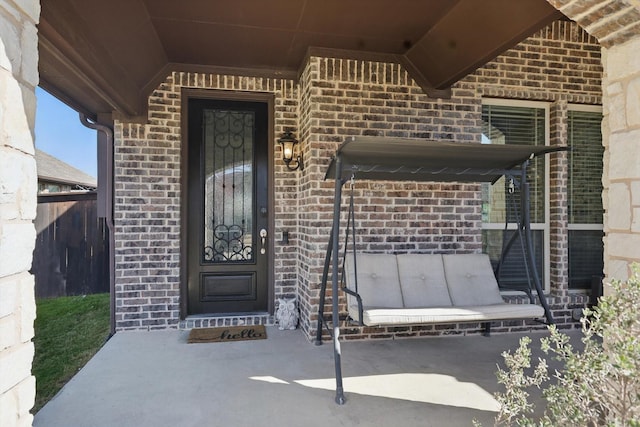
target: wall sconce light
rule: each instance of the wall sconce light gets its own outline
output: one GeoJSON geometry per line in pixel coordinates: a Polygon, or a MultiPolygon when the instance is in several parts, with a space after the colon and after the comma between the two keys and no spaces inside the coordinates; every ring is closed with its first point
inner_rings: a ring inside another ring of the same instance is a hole
{"type": "Polygon", "coordinates": [[[285,164],[288,169],[294,171],[298,169],[304,170],[303,158],[301,153],[295,157],[296,166],[292,166],[291,163],[294,159],[294,148],[299,142],[293,135],[291,131],[285,131],[277,142],[282,145],[283,160],[285,164]]]}

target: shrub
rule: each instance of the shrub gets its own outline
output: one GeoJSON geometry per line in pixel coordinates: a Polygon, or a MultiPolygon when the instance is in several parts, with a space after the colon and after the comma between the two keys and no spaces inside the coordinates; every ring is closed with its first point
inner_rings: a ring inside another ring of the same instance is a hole
{"type": "Polygon", "coordinates": [[[547,355],[560,362],[561,369],[550,375],[547,360],[541,357],[534,368],[531,362],[531,339],[527,337],[521,339],[519,348],[513,353],[503,352],[506,370],[500,369],[497,374],[498,380],[505,388],[505,392],[495,394],[502,408],[496,419],[496,425],[521,426],[640,426],[640,267],[634,264],[632,277],[626,282],[613,281],[611,294],[600,299],[598,305],[592,309],[585,309],[582,321],[583,349],[579,351],[572,346],[567,335],[561,333],[553,326],[549,326],[550,336],[541,339],[541,350],[547,355]],[[530,395],[528,391],[535,387],[541,389],[546,405],[542,418],[534,419],[534,405],[529,402],[530,395]]]}

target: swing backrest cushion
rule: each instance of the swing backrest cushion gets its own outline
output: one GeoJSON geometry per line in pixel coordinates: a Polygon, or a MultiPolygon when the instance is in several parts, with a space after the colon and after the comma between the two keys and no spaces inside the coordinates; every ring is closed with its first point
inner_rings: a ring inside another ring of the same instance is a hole
{"type": "Polygon", "coordinates": [[[488,255],[484,254],[457,254],[453,255],[442,255],[446,279],[448,286],[451,299],[454,306],[475,306],[499,304],[504,303],[499,291],[498,285],[493,272],[488,255]]]}
{"type": "MultiPolygon", "coordinates": [[[[366,308],[403,308],[403,300],[395,255],[356,253],[356,259],[358,278],[358,291],[366,308]]],[[[346,275],[346,284],[350,289],[355,290],[355,269],[353,265],[353,253],[347,253],[345,261],[344,272],[346,275]]],[[[351,305],[357,304],[354,297],[348,296],[348,304],[351,305]]]]}
{"type": "Polygon", "coordinates": [[[446,280],[445,275],[442,258],[441,254],[402,254],[397,256],[397,261],[402,293],[405,308],[436,307],[448,307],[452,305],[446,280]]]}

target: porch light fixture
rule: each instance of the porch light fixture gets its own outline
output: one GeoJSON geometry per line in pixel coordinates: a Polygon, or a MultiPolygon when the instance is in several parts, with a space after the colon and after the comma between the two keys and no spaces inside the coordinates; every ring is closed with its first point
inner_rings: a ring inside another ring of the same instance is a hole
{"type": "Polygon", "coordinates": [[[277,142],[282,145],[282,150],[283,160],[285,164],[288,169],[294,171],[298,169],[304,170],[304,166],[303,162],[302,153],[298,154],[295,158],[295,166],[292,166],[291,163],[294,159],[294,150],[299,141],[293,136],[292,131],[285,131],[277,142]]]}

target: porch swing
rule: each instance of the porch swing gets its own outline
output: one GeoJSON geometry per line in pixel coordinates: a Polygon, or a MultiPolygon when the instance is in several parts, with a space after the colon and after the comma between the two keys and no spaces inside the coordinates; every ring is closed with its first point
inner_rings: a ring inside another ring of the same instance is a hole
{"type": "Polygon", "coordinates": [[[488,335],[491,320],[543,318],[548,325],[554,323],[536,267],[530,224],[529,185],[526,174],[531,159],[552,152],[566,150],[566,147],[503,145],[440,142],[402,138],[350,137],[337,149],[324,178],[335,180],[333,222],[326,253],[321,285],[316,338],[316,345],[322,344],[323,325],[328,330],[333,339],[336,380],[336,403],[343,404],[345,400],[342,382],[338,297],[340,279],[346,296],[349,316],[361,326],[391,326],[473,322],[482,322],[488,335]],[[501,255],[494,269],[486,254],[359,254],[356,249],[353,186],[357,180],[456,182],[485,182],[493,184],[504,175],[507,180],[507,210],[501,255]],[[525,285],[499,286],[496,278],[500,279],[508,255],[515,246],[520,248],[527,280],[525,285]],[[339,234],[343,187],[348,182],[352,183],[343,255],[339,255],[339,234]],[[529,304],[509,304],[500,297],[500,290],[515,290],[527,293],[529,304]],[[332,307],[331,326],[324,318],[327,284],[330,269],[332,273],[332,307]],[[515,230],[508,227],[511,217],[516,224],[515,230]],[[352,239],[352,252],[347,251],[350,235],[352,239]],[[532,291],[532,287],[536,292],[538,305],[532,291]]]}

